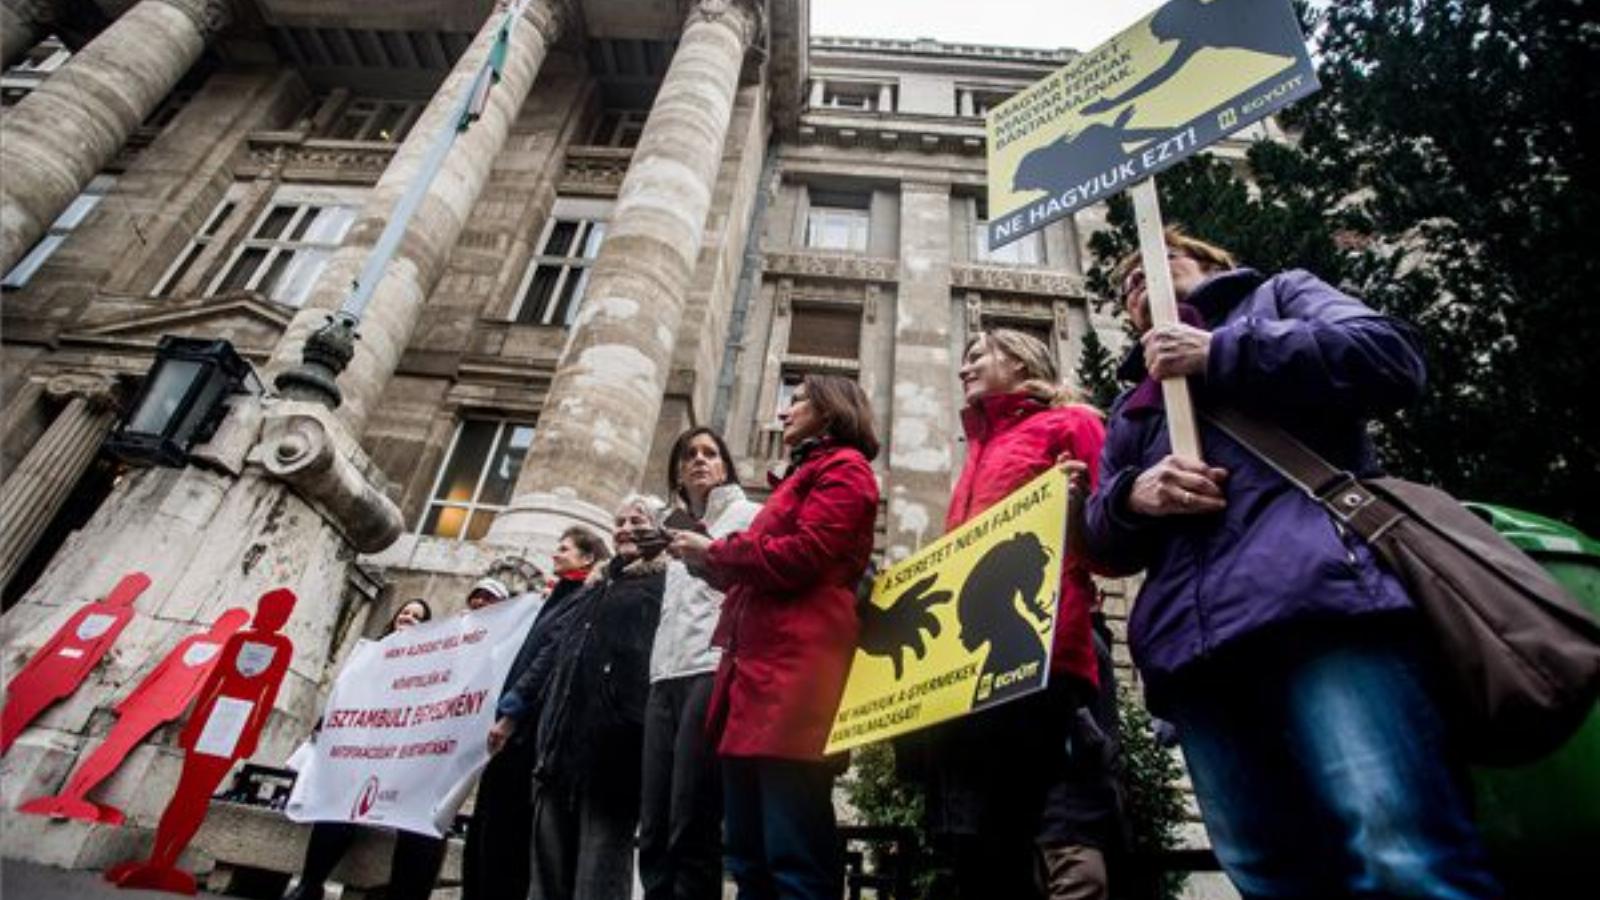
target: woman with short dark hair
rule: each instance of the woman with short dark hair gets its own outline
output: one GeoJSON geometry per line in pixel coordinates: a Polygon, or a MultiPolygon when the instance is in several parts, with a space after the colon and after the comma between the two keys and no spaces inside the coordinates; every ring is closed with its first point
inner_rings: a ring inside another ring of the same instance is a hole
{"type": "Polygon", "coordinates": [[[723,649],[708,713],[723,766],[726,859],[743,897],[838,898],[844,888],[831,788],[845,761],[823,753],[857,642],[856,587],[871,557],[879,492],[870,461],[878,451],[870,404],[859,386],[844,377],[811,375],[799,386],[780,418],[792,461],[748,529],[716,540],[687,530],[676,533],[671,552],[727,593],[714,640],[723,649]]]}

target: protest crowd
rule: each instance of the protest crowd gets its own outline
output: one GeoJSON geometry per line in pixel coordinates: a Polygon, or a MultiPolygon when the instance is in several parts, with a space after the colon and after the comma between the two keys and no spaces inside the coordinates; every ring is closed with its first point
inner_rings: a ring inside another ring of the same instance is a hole
{"type": "MultiPolygon", "coordinates": [[[[1205,463],[1171,453],[1160,378],[1189,377],[1200,408],[1231,406],[1271,422],[1358,477],[1380,471],[1365,422],[1419,397],[1425,381],[1416,332],[1302,270],[1268,275],[1238,265],[1228,251],[1170,228],[1167,254],[1182,324],[1153,325],[1137,252],[1116,269],[1122,304],[1140,335],[1119,372],[1131,387],[1105,412],[1075,400],[1042,342],[1017,330],[987,330],[967,345],[960,368],[967,455],[948,506],[947,530],[971,519],[1054,466],[1067,472],[1072,494],[1046,689],[894,740],[899,776],[923,788],[926,826],[961,898],[1107,898],[1127,851],[1116,771],[1116,684],[1092,575],[1146,574],[1127,635],[1152,710],[1183,749],[1216,858],[1244,896],[1381,896],[1480,898],[1500,896],[1470,816],[1457,754],[1412,596],[1366,545],[1238,441],[1202,418],[1205,463]]],[[[760,507],[744,495],[722,436],[705,426],[686,431],[670,449],[668,499],[633,494],[618,506],[609,540],[578,526],[563,535],[548,576],[517,560],[499,563],[473,586],[465,604],[539,603],[498,701],[462,863],[465,900],[619,900],[633,895],[634,867],[650,900],[721,898],[725,872],[742,898],[841,898],[845,876],[832,792],[849,759],[824,749],[864,623],[879,495],[871,461],[880,450],[867,395],[849,378],[808,375],[780,417],[790,460],[760,507]]],[[[443,839],[402,834],[395,853],[392,896],[427,897],[442,860],[443,839]]],[[[317,823],[292,900],[315,900],[358,825],[317,823]]],[[[390,632],[432,616],[421,598],[401,606],[390,632]]]]}

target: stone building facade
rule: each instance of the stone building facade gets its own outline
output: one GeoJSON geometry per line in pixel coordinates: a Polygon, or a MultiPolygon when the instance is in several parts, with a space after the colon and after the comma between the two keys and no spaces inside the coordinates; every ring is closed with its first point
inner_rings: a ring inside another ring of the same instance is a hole
{"type": "MultiPolygon", "coordinates": [[[[3,803],[53,789],[110,722],[109,706],[182,634],[280,584],[301,596],[289,629],[297,654],[258,758],[276,765],[305,733],[344,650],[414,595],[451,610],[486,563],[506,551],[542,558],[570,523],[604,529],[613,505],[632,489],[664,490],[666,446],[683,427],[709,422],[728,434],[742,479],[758,496],[781,452],[774,416],[801,375],[824,371],[855,377],[873,399],[886,449],[875,464],[884,489],[881,547],[890,561],[937,537],[961,452],[956,371],[963,342],[986,325],[1018,326],[1047,340],[1069,377],[1091,329],[1114,349],[1124,342],[1116,321],[1096,313],[1084,287],[1088,237],[1104,220],[1094,208],[998,251],[985,246],[983,112],[1070,58],[1070,52],[810,36],[806,0],[391,0],[382,4],[315,0],[0,0],[6,72],[0,80],[0,267],[6,270],[0,322],[0,571],[6,598],[4,664],[15,667],[84,598],[101,595],[123,572],[140,568],[154,578],[136,620],[89,685],[45,715],[7,757],[3,803]],[[185,468],[126,466],[100,451],[166,334],[227,339],[260,374],[185,468]],[[343,300],[387,225],[420,179],[426,189],[367,305],[336,406],[276,384],[343,300]],[[496,5],[513,9],[504,67],[479,118],[455,138],[432,180],[421,174],[506,20],[496,5]]],[[[154,820],[177,770],[171,732],[139,749],[104,792],[128,810],[133,830],[10,822],[4,852],[66,865],[95,866],[125,851],[154,820]]]]}

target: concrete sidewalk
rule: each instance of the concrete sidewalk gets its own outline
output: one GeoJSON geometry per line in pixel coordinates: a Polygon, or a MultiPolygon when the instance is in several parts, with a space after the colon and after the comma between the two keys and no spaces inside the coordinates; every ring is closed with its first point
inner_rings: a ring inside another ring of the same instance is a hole
{"type": "MultiPolygon", "coordinates": [[[[65,870],[23,861],[5,859],[0,861],[0,897],[4,900],[172,900],[176,895],[156,891],[134,890],[123,890],[103,880],[99,872],[82,870],[65,870]]],[[[197,897],[218,899],[219,895],[202,892],[197,897]]]]}

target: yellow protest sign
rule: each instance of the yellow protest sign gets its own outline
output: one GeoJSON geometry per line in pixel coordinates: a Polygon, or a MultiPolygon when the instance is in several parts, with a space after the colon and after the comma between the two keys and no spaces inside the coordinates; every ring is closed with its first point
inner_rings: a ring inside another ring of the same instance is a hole
{"type": "Polygon", "coordinates": [[[993,109],[986,117],[990,246],[999,247],[1095,201],[1121,191],[1316,90],[1319,84],[1289,0],[1171,0],[1154,12],[993,109]]]}
{"type": "Polygon", "coordinates": [[[1067,508],[1067,476],[1053,467],[976,517],[877,576],[869,608],[863,610],[861,638],[825,750],[831,753],[923,728],[1036,691],[1046,685],[1061,575],[1067,508]]]}

